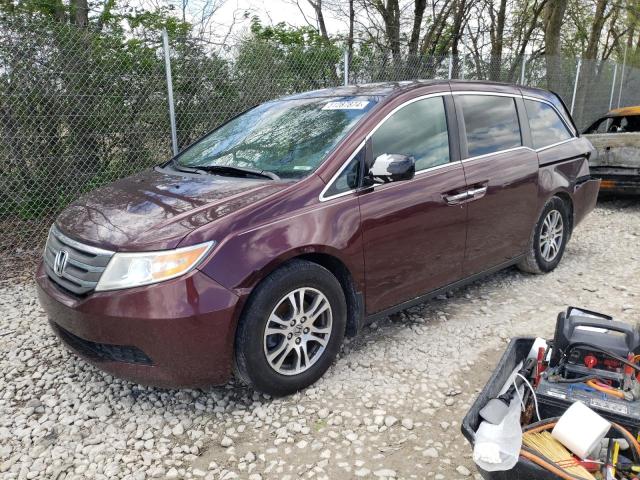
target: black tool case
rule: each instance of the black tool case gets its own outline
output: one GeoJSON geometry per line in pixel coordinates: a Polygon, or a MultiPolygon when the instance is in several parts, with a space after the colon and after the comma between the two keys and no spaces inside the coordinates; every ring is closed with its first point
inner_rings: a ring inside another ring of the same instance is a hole
{"type": "MultiPolygon", "coordinates": [[[[461,429],[463,434],[473,447],[475,443],[475,433],[481,422],[479,412],[491,398],[496,397],[518,363],[526,358],[535,340],[535,337],[521,337],[512,339],[489,380],[478,396],[463,420],[461,429]]],[[[478,469],[484,479],[507,480],[557,480],[559,477],[526,459],[521,458],[512,470],[499,472],[488,472],[478,469]]],[[[559,410],[554,414],[549,416],[560,416],[565,409],[559,410]]]]}

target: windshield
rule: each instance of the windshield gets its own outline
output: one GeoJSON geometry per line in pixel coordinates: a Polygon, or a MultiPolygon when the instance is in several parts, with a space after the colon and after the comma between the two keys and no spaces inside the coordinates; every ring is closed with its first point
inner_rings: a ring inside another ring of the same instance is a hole
{"type": "Polygon", "coordinates": [[[640,132],[640,116],[636,115],[631,116],[604,117],[598,120],[585,130],[584,134],[603,133],[621,133],[640,132]]]}
{"type": "Polygon", "coordinates": [[[328,98],[310,98],[274,101],[259,106],[233,119],[201,139],[176,158],[177,165],[190,168],[216,166],[239,167],[271,172],[282,178],[301,178],[313,171],[320,165],[327,155],[355,124],[379,101],[378,97],[351,96],[328,98]]]}

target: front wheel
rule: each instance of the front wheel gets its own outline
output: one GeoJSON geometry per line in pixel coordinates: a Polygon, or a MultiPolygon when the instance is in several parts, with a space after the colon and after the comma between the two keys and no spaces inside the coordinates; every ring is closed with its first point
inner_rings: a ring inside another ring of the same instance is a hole
{"type": "Polygon", "coordinates": [[[236,372],[240,379],[257,390],[277,396],[290,394],[308,386],[321,377],[335,359],[344,337],[346,321],[346,304],[345,297],[339,282],[328,270],[312,262],[295,260],[272,273],[259,284],[246,305],[239,323],[236,339],[236,372]]]}
{"type": "Polygon", "coordinates": [[[562,258],[570,233],[570,223],[569,210],[566,203],[557,197],[553,197],[546,203],[538,220],[533,230],[525,258],[517,266],[524,271],[537,274],[549,272],[556,268],[562,258]]]}

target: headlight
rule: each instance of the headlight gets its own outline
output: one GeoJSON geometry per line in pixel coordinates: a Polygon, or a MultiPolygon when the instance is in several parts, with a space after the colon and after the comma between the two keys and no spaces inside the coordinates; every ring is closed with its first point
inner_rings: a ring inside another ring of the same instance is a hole
{"type": "Polygon", "coordinates": [[[211,241],[205,243],[187,247],[164,251],[132,253],[117,253],[113,255],[101,277],[95,290],[101,291],[127,288],[151,284],[171,279],[185,274],[193,269],[214,246],[215,242],[211,241]]]}

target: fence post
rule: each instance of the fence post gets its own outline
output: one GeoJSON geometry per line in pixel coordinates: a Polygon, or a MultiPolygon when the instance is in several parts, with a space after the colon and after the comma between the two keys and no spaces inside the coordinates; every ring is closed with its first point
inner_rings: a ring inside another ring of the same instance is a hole
{"type": "Polygon", "coordinates": [[[627,51],[628,45],[625,45],[625,49],[624,53],[623,64],[621,74],[620,82],[620,86],[617,105],[618,109],[620,107],[622,91],[626,64],[627,51]]]}
{"type": "Polygon", "coordinates": [[[582,59],[580,58],[579,57],[576,72],[576,76],[574,84],[572,99],[571,107],[571,111],[570,112],[573,116],[577,89],[578,83],[581,71],[582,59]]]}
{"type": "Polygon", "coordinates": [[[162,35],[166,76],[168,101],[171,132],[172,148],[174,156],[178,154],[178,148],[175,115],[172,79],[170,59],[168,37],[167,30],[163,28],[162,35]]]}
{"type": "Polygon", "coordinates": [[[527,60],[526,59],[526,55],[523,54],[522,58],[521,73],[521,78],[520,83],[521,85],[525,85],[525,76],[526,64],[527,60]]]}
{"type": "Polygon", "coordinates": [[[613,109],[612,108],[612,105],[614,94],[616,84],[617,72],[618,67],[616,62],[616,64],[614,64],[614,72],[611,90],[609,106],[609,110],[613,109]]]}
{"type": "Polygon", "coordinates": [[[344,66],[344,86],[348,86],[349,84],[349,66],[350,68],[349,61],[349,51],[345,49],[344,54],[344,60],[343,58],[344,66]]]}
{"type": "Polygon", "coordinates": [[[449,66],[448,75],[448,79],[452,79],[453,69],[453,56],[452,52],[449,56],[449,66]]]}

